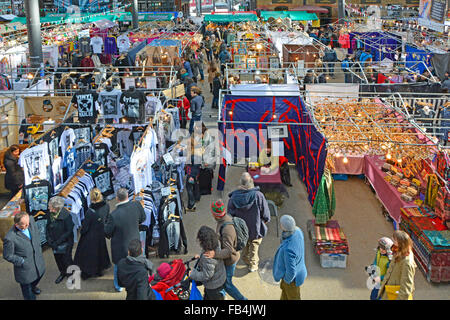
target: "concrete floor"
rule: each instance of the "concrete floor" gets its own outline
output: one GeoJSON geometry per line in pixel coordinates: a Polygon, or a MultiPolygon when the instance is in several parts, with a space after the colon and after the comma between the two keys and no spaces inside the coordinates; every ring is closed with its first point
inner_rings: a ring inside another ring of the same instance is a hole
{"type": "MultiPolygon", "coordinates": [[[[351,178],[347,181],[335,181],[336,203],[336,212],[333,218],[338,220],[348,239],[350,251],[346,269],[325,269],[321,267],[319,257],[314,253],[312,243],[307,234],[306,229],[306,221],[313,218],[305,187],[298,177],[294,168],[291,168],[291,179],[293,186],[288,188],[290,196],[279,210],[279,215],[291,214],[305,234],[305,259],[308,272],[308,276],[301,289],[302,298],[309,300],[369,300],[370,291],[366,286],[367,276],[363,268],[373,261],[377,240],[382,236],[392,236],[394,226],[383,217],[380,204],[368,185],[358,178],[351,178]]],[[[74,299],[91,300],[123,300],[126,296],[126,292],[116,293],[113,286],[113,272],[112,267],[100,278],[81,281],[81,290],[68,290],[64,282],[57,285],[53,282],[59,274],[51,250],[45,249],[46,272],[39,285],[42,292],[38,299],[43,300],[70,300],[74,299]]],[[[188,247],[189,251],[187,255],[171,255],[169,259],[151,258],[156,267],[163,262],[167,262],[176,258],[186,260],[201,251],[195,240],[200,225],[215,226],[215,222],[210,213],[210,203],[220,197],[227,201],[227,194],[236,187],[243,168],[232,167],[227,170],[227,182],[223,195],[214,190],[212,195],[202,196],[195,213],[187,213],[184,217],[184,223],[188,239],[188,247]]],[[[264,268],[255,273],[248,273],[247,268],[239,262],[236,271],[234,283],[249,300],[278,300],[281,292],[277,284],[270,283],[270,271],[264,268]]],[[[417,268],[415,278],[415,299],[432,300],[446,300],[450,298],[448,284],[438,284],[428,283],[421,271],[417,268]]],[[[13,265],[0,258],[0,299],[5,300],[23,299],[19,285],[14,281],[13,265]]],[[[261,264],[272,259],[280,243],[276,228],[276,220],[272,219],[268,226],[268,234],[263,240],[259,251],[261,264]]],[[[199,85],[203,88],[207,103],[203,118],[208,127],[216,127],[217,112],[210,109],[211,96],[207,82],[199,85]]],[[[217,169],[212,187],[216,188],[217,180],[217,169]]]]}

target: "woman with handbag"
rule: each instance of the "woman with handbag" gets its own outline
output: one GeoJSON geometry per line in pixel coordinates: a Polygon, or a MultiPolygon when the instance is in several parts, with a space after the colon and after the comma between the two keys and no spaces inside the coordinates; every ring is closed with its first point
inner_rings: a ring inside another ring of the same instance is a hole
{"type": "Polygon", "coordinates": [[[206,258],[204,254],[206,252],[220,250],[220,244],[216,232],[212,228],[205,226],[201,226],[197,234],[197,240],[202,250],[202,254],[194,257],[199,259],[190,274],[190,278],[198,283],[201,282],[204,286],[204,300],[224,300],[224,296],[221,292],[226,281],[226,269],[223,260],[212,258],[206,258]]]}
{"type": "Polygon", "coordinates": [[[412,300],[414,289],[414,279],[416,264],[414,261],[414,256],[412,250],[412,240],[406,232],[398,230],[393,233],[393,240],[394,244],[392,248],[394,255],[392,260],[381,284],[378,296],[383,300],[412,300]]]}
{"type": "Polygon", "coordinates": [[[49,200],[48,205],[49,212],[50,212],[46,228],[46,236],[48,244],[53,250],[54,255],[60,274],[55,281],[56,284],[60,283],[65,277],[69,275],[67,272],[67,268],[73,264],[72,255],[72,250],[74,242],[74,224],[71,216],[68,210],[64,208],[65,199],[59,196],[55,196],[49,200]]]}
{"type": "Polygon", "coordinates": [[[105,221],[110,212],[110,208],[103,198],[101,191],[97,188],[93,188],[90,193],[91,204],[82,223],[80,234],[80,239],[75,254],[74,260],[75,264],[79,266],[81,270],[81,276],[83,280],[96,276],[102,276],[102,272],[111,266],[111,264],[107,248],[104,230],[105,221]]]}

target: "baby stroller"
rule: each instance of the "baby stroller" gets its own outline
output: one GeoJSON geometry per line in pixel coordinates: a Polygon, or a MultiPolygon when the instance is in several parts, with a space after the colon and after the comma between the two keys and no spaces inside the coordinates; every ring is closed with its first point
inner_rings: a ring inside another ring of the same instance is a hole
{"type": "MultiPolygon", "coordinates": [[[[153,283],[151,286],[155,293],[157,300],[202,300],[202,296],[197,287],[195,281],[190,279],[188,275],[191,269],[189,264],[197,258],[192,258],[184,263],[181,259],[174,259],[170,264],[171,268],[169,272],[165,272],[163,279],[157,280],[158,274],[149,278],[149,282],[153,283]]],[[[159,267],[157,273],[162,273],[159,267]]]]}

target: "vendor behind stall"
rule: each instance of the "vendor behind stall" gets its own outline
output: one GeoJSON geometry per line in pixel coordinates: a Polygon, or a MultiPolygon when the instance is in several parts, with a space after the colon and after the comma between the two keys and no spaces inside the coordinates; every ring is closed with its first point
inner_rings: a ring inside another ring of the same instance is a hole
{"type": "Polygon", "coordinates": [[[293,186],[290,182],[290,175],[287,158],[283,156],[275,156],[272,150],[272,142],[268,139],[267,147],[262,150],[259,155],[258,162],[259,166],[263,167],[267,167],[270,169],[271,173],[279,167],[280,167],[280,173],[281,179],[284,184],[288,186],[293,186]]]}

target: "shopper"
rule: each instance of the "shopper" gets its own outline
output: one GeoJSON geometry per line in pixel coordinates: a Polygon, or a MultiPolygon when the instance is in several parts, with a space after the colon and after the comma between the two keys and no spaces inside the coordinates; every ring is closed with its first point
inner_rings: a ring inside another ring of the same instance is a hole
{"type": "Polygon", "coordinates": [[[46,228],[46,236],[48,245],[52,248],[57,266],[60,274],[55,281],[56,284],[60,283],[68,275],[67,270],[69,266],[73,265],[72,254],[72,250],[74,243],[74,224],[71,216],[68,210],[64,207],[65,199],[59,196],[55,196],[50,199],[48,203],[49,216],[46,228]]]}
{"type": "Polygon", "coordinates": [[[19,212],[14,217],[14,224],[8,232],[3,240],[3,258],[14,265],[14,277],[16,282],[20,284],[24,300],[35,300],[37,295],[42,292],[37,286],[45,271],[45,264],[42,252],[40,233],[39,229],[35,222],[34,218],[25,212],[19,212]]]}
{"type": "Polygon", "coordinates": [[[237,244],[237,234],[230,215],[226,213],[225,205],[221,199],[211,204],[211,211],[213,216],[216,221],[216,232],[219,238],[221,250],[217,252],[212,250],[204,253],[206,258],[214,258],[223,260],[225,265],[226,273],[226,280],[224,288],[225,292],[227,293],[236,300],[247,300],[233,283],[232,281],[237,263],[240,257],[240,253],[236,250],[237,244]]]}
{"type": "Polygon", "coordinates": [[[126,288],[127,295],[126,300],[156,300],[156,297],[149,283],[149,277],[152,273],[153,265],[150,261],[143,256],[143,252],[140,240],[138,239],[134,239],[129,242],[127,253],[128,251],[128,255],[120,260],[117,265],[118,284],[126,288]]]}
{"type": "Polygon", "coordinates": [[[210,87],[210,92],[213,93],[213,81],[216,76],[216,74],[219,70],[215,61],[211,61],[208,67],[208,80],[210,87]]]}
{"type": "Polygon", "coordinates": [[[394,254],[391,262],[382,282],[381,281],[380,290],[378,296],[383,300],[412,300],[414,291],[414,280],[416,265],[414,261],[414,256],[412,250],[412,240],[406,232],[398,230],[393,233],[393,247],[392,247],[394,254]]]}
{"type": "Polygon", "coordinates": [[[188,72],[189,76],[189,77],[193,78],[193,74],[191,66],[189,59],[190,58],[183,58],[183,68],[188,72]]]}
{"type": "Polygon", "coordinates": [[[304,244],[304,238],[302,230],[297,226],[293,217],[289,215],[283,215],[280,219],[280,224],[282,232],[282,236],[281,243],[275,255],[274,259],[273,276],[275,281],[280,281],[280,287],[282,291],[280,300],[301,300],[300,288],[307,276],[307,271],[305,263],[304,244]]]}
{"type": "MultiPolygon", "coordinates": [[[[393,242],[390,238],[386,237],[381,237],[378,242],[378,246],[376,250],[376,255],[374,260],[372,264],[376,269],[377,267],[379,279],[375,279],[379,284],[383,280],[392,258],[392,250],[393,242]]],[[[370,299],[373,300],[378,300],[379,287],[374,287],[371,292],[370,299]]]]}
{"type": "Polygon", "coordinates": [[[193,98],[191,91],[193,87],[197,85],[193,80],[191,77],[187,76],[184,77],[185,95],[188,99],[190,103],[193,98]]]}
{"type": "Polygon", "coordinates": [[[329,75],[334,78],[334,73],[335,63],[338,61],[336,52],[331,46],[331,44],[328,44],[328,45],[325,49],[323,60],[326,64],[327,70],[329,75]]]}
{"type": "Polygon", "coordinates": [[[202,115],[202,109],[204,105],[204,99],[202,95],[201,94],[201,89],[195,86],[193,86],[191,90],[191,92],[192,100],[190,101],[191,105],[190,108],[192,116],[189,126],[189,132],[192,136],[192,134],[194,130],[194,123],[197,121],[201,121],[202,115]]]}
{"type": "Polygon", "coordinates": [[[121,292],[123,289],[119,285],[117,281],[117,265],[121,259],[127,257],[128,245],[132,239],[139,239],[139,224],[145,221],[146,217],[145,212],[141,204],[136,201],[128,201],[128,190],[125,188],[119,188],[116,194],[116,199],[117,201],[116,208],[108,217],[104,229],[106,237],[111,239],[111,248],[112,260],[114,264],[114,285],[117,292],[121,292]]]}
{"type": "Polygon", "coordinates": [[[22,167],[18,163],[20,153],[20,149],[18,145],[14,144],[9,147],[9,149],[5,152],[4,159],[4,166],[6,170],[5,178],[5,186],[11,193],[11,198],[16,195],[23,186],[25,178],[24,177],[24,172],[22,167]]]}
{"type": "Polygon", "coordinates": [[[221,74],[220,72],[216,72],[213,81],[213,93],[212,108],[217,109],[219,100],[220,89],[222,89],[222,85],[221,74]]]}
{"type": "Polygon", "coordinates": [[[195,150],[194,141],[194,136],[191,139],[191,144],[192,152],[191,159],[190,163],[186,164],[185,168],[186,176],[186,188],[188,199],[186,210],[192,212],[196,212],[196,202],[200,201],[201,198],[199,181],[199,177],[201,169],[201,153],[199,157],[195,150]]]}
{"type": "Polygon", "coordinates": [[[243,219],[246,223],[249,230],[249,239],[247,244],[242,251],[242,259],[248,266],[250,272],[258,271],[258,265],[259,261],[258,250],[263,238],[267,232],[267,228],[266,224],[270,221],[270,213],[267,202],[264,195],[259,191],[259,187],[255,187],[252,178],[248,172],[244,172],[241,176],[240,181],[240,185],[237,190],[233,191],[228,195],[230,199],[227,206],[228,212],[231,216],[236,216],[243,219]]]}
{"type": "Polygon", "coordinates": [[[204,76],[204,66],[205,60],[204,53],[199,49],[196,50],[196,51],[198,63],[198,67],[200,75],[200,81],[203,82],[205,77],[204,76]]]}
{"type": "Polygon", "coordinates": [[[227,51],[226,46],[222,48],[218,57],[220,62],[221,73],[224,75],[226,73],[224,73],[226,66],[227,63],[231,62],[231,57],[229,52],[227,51]]]}
{"type": "Polygon", "coordinates": [[[21,121],[21,125],[19,129],[19,143],[26,144],[28,144],[30,135],[28,132],[28,129],[32,124],[31,118],[32,114],[28,114],[26,118],[25,118],[21,121]]]}
{"type": "Polygon", "coordinates": [[[209,36],[206,36],[205,39],[204,44],[207,57],[208,62],[211,62],[213,59],[213,51],[212,42],[209,36]]]}
{"type": "Polygon", "coordinates": [[[102,272],[111,266],[111,264],[107,248],[104,230],[104,224],[106,219],[110,212],[110,208],[103,198],[101,191],[97,188],[91,189],[90,196],[91,204],[85,215],[80,232],[80,238],[74,258],[75,264],[79,266],[81,270],[81,277],[85,279],[96,276],[102,276],[102,272]]]}
{"type": "Polygon", "coordinates": [[[192,58],[190,60],[191,68],[193,76],[193,78],[192,76],[194,82],[197,83],[199,79],[199,63],[198,59],[194,56],[192,56],[192,58]]]}
{"type": "Polygon", "coordinates": [[[208,226],[201,226],[197,234],[197,240],[202,250],[202,254],[194,256],[199,259],[197,263],[191,272],[189,277],[194,281],[203,283],[204,289],[204,300],[224,300],[224,296],[221,292],[226,281],[226,273],[224,261],[219,259],[205,257],[204,252],[213,250],[216,251],[220,250],[220,246],[216,232],[208,226]]]}
{"type": "Polygon", "coordinates": [[[350,55],[346,55],[346,56],[343,61],[342,59],[341,65],[342,71],[343,69],[345,79],[345,83],[351,83],[352,81],[352,75],[350,72],[350,68],[351,68],[353,64],[351,60],[350,55]]]}

